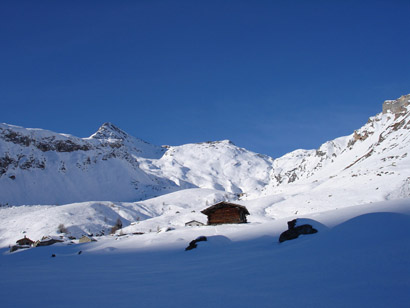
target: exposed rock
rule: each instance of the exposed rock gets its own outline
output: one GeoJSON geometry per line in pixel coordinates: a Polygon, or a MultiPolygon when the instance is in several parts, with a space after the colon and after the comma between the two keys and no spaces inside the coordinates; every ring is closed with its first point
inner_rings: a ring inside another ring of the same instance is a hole
{"type": "Polygon", "coordinates": [[[297,220],[295,219],[291,221],[289,221],[287,222],[288,228],[288,230],[293,229],[294,229],[294,228],[296,225],[297,220]]]}
{"type": "Polygon", "coordinates": [[[27,136],[23,136],[11,130],[5,130],[3,134],[3,136],[4,140],[10,142],[28,147],[31,143],[32,140],[27,136]]]}
{"type": "Polygon", "coordinates": [[[401,113],[406,111],[406,107],[410,104],[410,94],[406,95],[404,95],[399,98],[396,100],[386,100],[383,104],[383,114],[390,112],[394,114],[396,114],[401,113]]]}
{"type": "Polygon", "coordinates": [[[283,232],[280,236],[279,238],[279,242],[281,243],[285,241],[295,239],[299,237],[299,235],[304,234],[313,234],[319,232],[309,224],[305,224],[300,226],[296,226],[297,220],[295,219],[293,220],[288,222],[288,230],[283,232]]]}
{"type": "Polygon", "coordinates": [[[98,139],[112,139],[123,140],[127,138],[128,138],[128,134],[113,124],[109,122],[106,122],[100,127],[96,133],[91,136],[91,138],[98,139]]]}
{"type": "Polygon", "coordinates": [[[0,158],[0,176],[7,172],[9,166],[12,165],[16,166],[17,164],[18,163],[7,155],[5,156],[0,158]]]}
{"type": "Polygon", "coordinates": [[[0,129],[0,135],[5,141],[9,142],[26,147],[32,145],[43,152],[51,151],[64,152],[71,152],[80,150],[85,151],[90,150],[91,146],[86,144],[82,142],[84,144],[78,144],[74,142],[69,139],[65,140],[56,140],[55,137],[46,137],[39,139],[32,136],[22,135],[21,133],[14,131],[10,129],[0,129]]]}
{"type": "Polygon", "coordinates": [[[197,244],[196,243],[203,241],[207,241],[207,238],[205,236],[201,236],[196,239],[190,242],[188,247],[185,248],[185,251],[191,250],[197,247],[197,244]]]}

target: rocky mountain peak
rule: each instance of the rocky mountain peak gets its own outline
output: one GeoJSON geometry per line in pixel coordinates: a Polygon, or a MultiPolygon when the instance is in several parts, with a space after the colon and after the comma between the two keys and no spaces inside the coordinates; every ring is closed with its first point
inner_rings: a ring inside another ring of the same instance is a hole
{"type": "Polygon", "coordinates": [[[386,100],[383,104],[383,114],[390,112],[394,114],[398,114],[404,112],[406,112],[406,108],[410,103],[410,94],[406,94],[408,95],[404,95],[399,98],[395,100],[386,100]]]}
{"type": "Polygon", "coordinates": [[[91,138],[96,139],[118,139],[122,140],[126,139],[129,135],[125,132],[113,124],[109,122],[105,122],[105,123],[101,125],[97,132],[92,135],[91,138]]]}

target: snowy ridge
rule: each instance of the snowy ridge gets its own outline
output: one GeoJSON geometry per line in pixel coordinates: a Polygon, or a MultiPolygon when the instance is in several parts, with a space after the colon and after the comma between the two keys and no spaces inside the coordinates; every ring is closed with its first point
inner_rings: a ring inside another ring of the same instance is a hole
{"type": "Polygon", "coordinates": [[[177,190],[197,187],[223,190],[239,194],[246,191],[261,190],[269,181],[269,174],[271,167],[271,158],[242,149],[227,141],[204,143],[165,148],[152,145],[131,136],[109,123],[104,123],[98,131],[89,138],[78,138],[37,129],[26,129],[5,124],[0,126],[0,182],[1,204],[19,205],[24,204],[61,204],[74,202],[103,200],[118,201],[132,201],[150,198],[177,190]]]}
{"type": "Polygon", "coordinates": [[[399,109],[393,100],[383,107],[384,112],[370,118],[364,126],[350,135],[326,142],[316,150],[297,150],[275,159],[243,149],[226,140],[176,146],[159,147],[129,135],[111,123],[104,123],[95,134],[88,138],[80,138],[38,129],[27,129],[5,124],[0,124],[0,182],[1,204],[59,204],[95,200],[132,201],[150,198],[174,191],[189,188],[206,188],[220,190],[250,199],[279,193],[286,190],[289,184],[305,185],[320,184],[349,178],[347,185],[357,185],[367,173],[383,177],[395,174],[393,190],[407,191],[399,187],[406,181],[404,169],[408,168],[410,158],[407,154],[409,147],[409,107],[403,102],[403,97],[397,101],[399,109]]]}
{"type": "MultiPolygon", "coordinates": [[[[271,220],[332,210],[356,205],[410,197],[410,118],[408,105],[402,103],[397,109],[393,100],[380,114],[373,117],[362,127],[350,135],[326,142],[317,150],[297,150],[275,159],[238,147],[228,140],[178,146],[159,147],[133,137],[110,123],[103,124],[99,130],[89,138],[80,138],[39,129],[27,129],[5,124],[0,124],[0,192],[2,205],[62,205],[57,207],[45,207],[55,219],[51,225],[35,213],[43,213],[41,207],[21,207],[21,211],[33,212],[33,217],[47,227],[37,229],[34,233],[56,234],[58,224],[63,223],[74,235],[99,232],[106,229],[117,218],[123,219],[125,227],[134,232],[149,232],[163,227],[183,228],[186,221],[193,220],[204,221],[205,217],[199,212],[212,203],[223,200],[232,201],[246,206],[251,213],[249,223],[263,223],[271,220]],[[106,219],[95,211],[96,207],[106,208],[106,219]],[[138,227],[130,224],[138,218],[138,227]]],[[[23,233],[30,223],[28,217],[15,224],[3,223],[10,232],[1,232],[0,237],[5,245],[23,233]]],[[[20,221],[18,207],[0,208],[4,220],[20,221]]]]}
{"type": "Polygon", "coordinates": [[[139,168],[137,157],[143,156],[152,157],[159,157],[164,150],[160,147],[150,145],[136,138],[123,134],[119,135],[119,130],[111,125],[104,124],[96,134],[89,138],[79,138],[64,134],[60,134],[38,129],[28,129],[4,124],[0,124],[0,192],[2,196],[0,204],[61,204],[82,201],[100,200],[121,201],[134,201],[145,197],[176,190],[174,183],[166,179],[161,179],[145,173],[139,168]],[[117,135],[110,134],[108,130],[115,131],[117,135]],[[104,139],[102,132],[108,134],[104,139]]]}
{"type": "Polygon", "coordinates": [[[136,157],[155,158],[160,158],[166,150],[161,147],[150,144],[143,140],[131,136],[122,130],[111,123],[107,122],[102,125],[98,130],[98,131],[89,137],[88,140],[99,140],[102,145],[114,147],[124,147],[129,152],[136,157]]]}
{"type": "Polygon", "coordinates": [[[140,165],[142,169],[159,177],[169,178],[179,186],[186,188],[196,187],[213,189],[226,191],[232,193],[241,194],[248,191],[256,191],[260,190],[269,183],[269,174],[272,167],[272,158],[252,152],[236,146],[228,140],[223,141],[209,142],[170,147],[161,159],[145,162],[140,165]]]}

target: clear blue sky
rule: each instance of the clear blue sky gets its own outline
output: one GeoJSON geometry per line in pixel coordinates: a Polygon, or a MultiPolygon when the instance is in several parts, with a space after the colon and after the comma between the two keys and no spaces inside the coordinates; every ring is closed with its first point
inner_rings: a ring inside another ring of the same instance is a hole
{"type": "Polygon", "coordinates": [[[112,122],[132,135],[158,145],[167,144],[174,145],[212,140],[230,139],[239,146],[276,157],[298,148],[315,149],[323,142],[352,132],[363,125],[369,117],[381,111],[383,100],[410,93],[410,1],[284,1],[194,1],[8,1],[2,0],[0,6],[0,121],[26,127],[37,127],[84,137],[93,134],[103,122],[112,122]]]}

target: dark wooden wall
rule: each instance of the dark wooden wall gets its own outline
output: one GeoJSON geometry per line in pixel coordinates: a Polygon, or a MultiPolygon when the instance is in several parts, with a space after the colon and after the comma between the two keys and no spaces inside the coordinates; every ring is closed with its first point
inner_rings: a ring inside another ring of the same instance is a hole
{"type": "Polygon", "coordinates": [[[237,223],[241,223],[246,222],[246,217],[244,221],[244,219],[245,215],[240,215],[240,210],[237,208],[227,207],[225,208],[221,208],[217,209],[213,212],[208,215],[208,224],[212,225],[213,224],[237,223]],[[243,216],[242,218],[241,220],[241,216],[243,216]]]}

